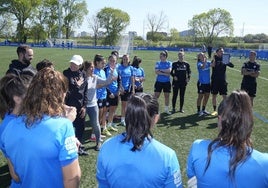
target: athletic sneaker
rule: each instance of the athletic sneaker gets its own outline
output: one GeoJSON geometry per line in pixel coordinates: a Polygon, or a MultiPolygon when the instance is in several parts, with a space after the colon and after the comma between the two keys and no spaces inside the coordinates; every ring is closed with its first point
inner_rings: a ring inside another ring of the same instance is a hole
{"type": "Polygon", "coordinates": [[[95,146],[94,150],[95,148],[95,151],[99,151],[101,147],[102,144],[100,142],[95,146]]]}
{"type": "Polygon", "coordinates": [[[102,133],[103,135],[108,136],[112,136],[112,135],[107,128],[103,130],[102,133]]]}
{"type": "Polygon", "coordinates": [[[203,110],[204,115],[210,115],[210,112],[209,112],[205,110],[203,110]]]}
{"type": "Polygon", "coordinates": [[[203,111],[199,111],[198,114],[199,118],[200,117],[204,115],[203,111]]]}
{"type": "MultiPolygon", "coordinates": [[[[89,138],[89,141],[92,142],[96,142],[96,137],[93,137],[89,138]]],[[[106,138],[105,137],[107,136],[101,135],[100,143],[101,142],[103,142],[102,137],[106,138]]]]}
{"type": "Polygon", "coordinates": [[[78,155],[80,156],[85,155],[89,155],[88,152],[87,153],[84,149],[83,150],[80,146],[78,150],[78,155]]]}
{"type": "Polygon", "coordinates": [[[125,121],[121,121],[119,125],[123,126],[127,126],[126,125],[125,121]]]}
{"type": "Polygon", "coordinates": [[[179,111],[180,113],[184,113],[184,110],[180,109],[179,111]]]}
{"type": "Polygon", "coordinates": [[[210,114],[213,116],[217,116],[218,115],[217,111],[215,111],[210,114]]]}
{"type": "Polygon", "coordinates": [[[107,129],[110,131],[118,132],[118,129],[112,126],[107,126],[107,129]]]}
{"type": "Polygon", "coordinates": [[[165,112],[166,114],[171,115],[171,112],[169,110],[165,110],[165,112]]]}

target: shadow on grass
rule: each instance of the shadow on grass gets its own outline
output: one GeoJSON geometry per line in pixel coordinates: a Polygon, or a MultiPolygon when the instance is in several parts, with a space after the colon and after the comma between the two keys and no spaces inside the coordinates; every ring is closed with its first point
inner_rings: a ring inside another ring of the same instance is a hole
{"type": "MultiPolygon", "coordinates": [[[[215,119],[217,117],[213,116],[203,116],[199,117],[198,114],[193,114],[185,116],[178,117],[172,118],[168,114],[162,113],[159,121],[157,126],[161,127],[166,126],[170,127],[173,126],[179,126],[180,129],[187,129],[194,126],[199,126],[199,124],[198,122],[211,119],[215,119]]],[[[211,123],[213,124],[208,124],[207,129],[213,129],[217,127],[217,123],[211,123]]]]}
{"type": "Polygon", "coordinates": [[[10,174],[9,173],[9,169],[7,164],[5,165],[0,167],[0,188],[5,188],[10,186],[11,178],[10,174]]]}

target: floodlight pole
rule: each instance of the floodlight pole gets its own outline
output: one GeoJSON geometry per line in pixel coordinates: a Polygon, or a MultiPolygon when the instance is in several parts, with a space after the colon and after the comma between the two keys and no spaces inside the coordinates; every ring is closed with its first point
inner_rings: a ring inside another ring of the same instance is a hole
{"type": "Polygon", "coordinates": [[[61,31],[62,27],[62,6],[63,0],[58,0],[58,38],[61,39],[62,37],[62,29],[61,31]]]}

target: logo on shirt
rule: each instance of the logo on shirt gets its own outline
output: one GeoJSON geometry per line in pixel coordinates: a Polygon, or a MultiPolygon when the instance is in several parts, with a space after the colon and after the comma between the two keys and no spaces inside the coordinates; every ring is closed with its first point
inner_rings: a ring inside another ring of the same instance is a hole
{"type": "Polygon", "coordinates": [[[75,136],[69,136],[71,137],[67,137],[65,140],[65,144],[64,142],[65,146],[65,147],[69,154],[72,153],[76,152],[77,151],[76,140],[75,136]]]}
{"type": "Polygon", "coordinates": [[[174,175],[174,184],[177,186],[175,187],[180,187],[178,186],[182,184],[182,182],[180,170],[178,170],[174,173],[173,177],[174,175]]]}

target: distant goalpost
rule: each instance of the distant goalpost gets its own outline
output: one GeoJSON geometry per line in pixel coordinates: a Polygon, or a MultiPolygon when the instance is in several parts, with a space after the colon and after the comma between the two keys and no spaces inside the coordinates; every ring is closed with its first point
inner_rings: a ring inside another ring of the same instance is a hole
{"type": "Polygon", "coordinates": [[[130,32],[127,34],[122,35],[119,41],[117,47],[118,45],[119,51],[118,49],[119,55],[119,57],[121,57],[126,54],[131,55],[133,51],[133,47],[134,33],[130,32]]]}

